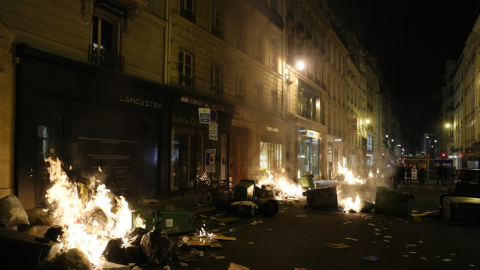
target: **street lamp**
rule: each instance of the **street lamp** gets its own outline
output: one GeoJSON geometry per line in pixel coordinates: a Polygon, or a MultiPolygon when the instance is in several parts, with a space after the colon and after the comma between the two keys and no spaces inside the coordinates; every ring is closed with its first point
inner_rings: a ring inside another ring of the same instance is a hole
{"type": "Polygon", "coordinates": [[[448,128],[450,127],[450,124],[446,124],[445,127],[448,128]]]}
{"type": "Polygon", "coordinates": [[[369,124],[370,122],[370,120],[368,119],[366,119],[366,123],[369,124]]]}

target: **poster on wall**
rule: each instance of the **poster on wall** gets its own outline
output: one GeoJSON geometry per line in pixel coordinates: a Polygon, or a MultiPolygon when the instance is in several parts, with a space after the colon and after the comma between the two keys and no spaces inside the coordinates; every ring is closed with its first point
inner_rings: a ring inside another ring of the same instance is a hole
{"type": "Polygon", "coordinates": [[[205,167],[205,172],[215,172],[215,161],[216,149],[208,149],[206,150],[205,167]]]}
{"type": "Polygon", "coordinates": [[[357,118],[350,118],[349,121],[349,133],[352,134],[357,134],[357,118]]]}

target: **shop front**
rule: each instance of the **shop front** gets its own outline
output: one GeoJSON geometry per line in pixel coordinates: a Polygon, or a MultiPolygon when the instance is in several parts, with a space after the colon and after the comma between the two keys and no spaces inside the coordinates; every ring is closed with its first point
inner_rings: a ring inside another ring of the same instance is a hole
{"type": "Polygon", "coordinates": [[[261,121],[259,125],[260,133],[260,171],[270,171],[276,173],[280,172],[284,167],[284,154],[286,142],[283,123],[276,121],[261,121]]]}
{"type": "Polygon", "coordinates": [[[93,178],[104,183],[116,195],[123,195],[127,197],[148,196],[168,196],[168,182],[160,179],[168,179],[168,158],[169,126],[171,95],[167,87],[67,59],[25,46],[18,46],[17,54],[21,64],[17,65],[17,84],[15,148],[15,179],[16,193],[25,209],[32,209],[45,206],[45,194],[49,184],[46,158],[61,159],[65,170],[70,179],[87,184],[93,178]]]}
{"type": "Polygon", "coordinates": [[[307,129],[304,127],[297,127],[297,158],[296,165],[297,179],[305,175],[313,175],[313,180],[318,180],[322,179],[322,144],[321,133],[313,130],[307,129]]]}
{"type": "Polygon", "coordinates": [[[170,165],[170,186],[169,188],[171,192],[182,191],[189,187],[193,186],[195,179],[211,179],[212,174],[216,175],[222,180],[229,180],[229,137],[231,129],[231,123],[234,113],[234,107],[228,104],[188,94],[176,95],[172,111],[171,122],[170,165]],[[211,115],[209,119],[211,123],[201,123],[199,116],[199,108],[208,109],[211,115]],[[206,169],[206,162],[211,162],[206,159],[206,155],[207,149],[210,153],[214,149],[215,155],[211,169],[206,169]]]}

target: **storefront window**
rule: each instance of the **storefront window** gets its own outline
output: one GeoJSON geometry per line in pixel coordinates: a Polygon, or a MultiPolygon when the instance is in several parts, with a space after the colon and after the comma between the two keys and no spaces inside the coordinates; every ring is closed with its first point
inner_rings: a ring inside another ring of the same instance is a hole
{"type": "Polygon", "coordinates": [[[319,179],[321,175],[320,176],[321,153],[320,145],[320,141],[321,140],[305,136],[301,136],[299,146],[299,153],[297,157],[297,168],[298,178],[306,174],[313,174],[314,179],[319,179]]]}
{"type": "Polygon", "coordinates": [[[261,142],[260,145],[260,169],[263,170],[271,171],[275,171],[282,166],[282,145],[273,143],[261,142]]]}

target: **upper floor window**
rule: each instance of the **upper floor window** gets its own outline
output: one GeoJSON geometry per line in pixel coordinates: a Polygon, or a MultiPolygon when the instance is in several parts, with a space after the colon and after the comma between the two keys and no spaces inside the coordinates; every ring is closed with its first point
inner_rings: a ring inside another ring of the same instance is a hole
{"type": "Polygon", "coordinates": [[[255,34],[254,39],[254,58],[259,61],[262,62],[263,60],[263,47],[262,36],[258,34],[255,34]]]}
{"type": "Polygon", "coordinates": [[[221,70],[220,66],[213,64],[211,66],[211,75],[212,93],[215,95],[221,96],[222,95],[221,90],[221,70]]]}
{"type": "Polygon", "coordinates": [[[91,64],[110,69],[119,71],[123,71],[124,63],[124,58],[119,55],[120,48],[119,43],[120,45],[120,18],[108,13],[103,10],[98,9],[92,19],[92,42],[89,51],[89,60],[91,64]]]}
{"type": "Polygon", "coordinates": [[[211,26],[211,30],[212,34],[218,37],[218,38],[222,38],[223,34],[221,30],[221,7],[220,5],[216,3],[212,3],[212,11],[211,26]]]}
{"type": "Polygon", "coordinates": [[[236,12],[235,25],[235,29],[236,47],[239,49],[243,51],[245,50],[244,35],[244,23],[243,14],[239,12],[236,12]]]}
{"type": "Polygon", "coordinates": [[[308,119],[315,121],[319,119],[320,109],[320,99],[315,95],[309,91],[302,88],[298,91],[298,103],[299,115],[308,119]]]}
{"type": "Polygon", "coordinates": [[[193,58],[192,55],[187,53],[183,51],[179,51],[179,60],[178,64],[179,76],[179,84],[189,87],[192,87],[193,83],[192,68],[192,62],[193,58]]]}
{"type": "Polygon", "coordinates": [[[193,11],[193,0],[180,0],[180,15],[185,18],[195,23],[196,20],[193,11]]]}
{"type": "Polygon", "coordinates": [[[277,72],[278,72],[278,63],[277,48],[277,44],[276,40],[272,38],[270,41],[270,65],[271,69],[277,72]]]}
{"type": "Polygon", "coordinates": [[[237,100],[239,103],[243,103],[245,102],[246,94],[244,82],[244,78],[239,76],[236,76],[236,96],[237,100]]]}

